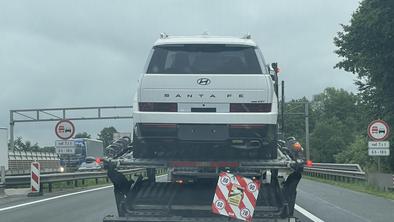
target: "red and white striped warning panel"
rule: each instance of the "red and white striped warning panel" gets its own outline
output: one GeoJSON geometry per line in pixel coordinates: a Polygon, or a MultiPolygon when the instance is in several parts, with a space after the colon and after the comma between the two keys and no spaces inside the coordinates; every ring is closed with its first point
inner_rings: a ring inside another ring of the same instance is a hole
{"type": "Polygon", "coordinates": [[[218,214],[247,221],[251,221],[252,219],[260,187],[260,182],[256,181],[237,175],[225,172],[220,173],[216,190],[212,205],[212,212],[218,214]]]}
{"type": "Polygon", "coordinates": [[[39,162],[32,162],[31,165],[31,193],[40,192],[40,166],[39,162]]]}

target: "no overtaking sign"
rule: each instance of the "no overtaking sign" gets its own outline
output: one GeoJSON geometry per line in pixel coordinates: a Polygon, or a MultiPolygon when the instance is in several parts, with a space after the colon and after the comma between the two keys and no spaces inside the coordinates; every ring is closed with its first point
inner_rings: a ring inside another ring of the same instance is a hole
{"type": "Polygon", "coordinates": [[[389,131],[390,132],[388,124],[382,120],[375,120],[370,123],[368,127],[368,134],[371,139],[377,141],[382,141],[386,139],[389,135],[389,131]]]}
{"type": "Polygon", "coordinates": [[[71,138],[74,134],[75,133],[75,129],[74,125],[71,121],[67,120],[61,120],[56,124],[55,131],[56,135],[61,139],[66,140],[71,138]]]}
{"type": "Polygon", "coordinates": [[[369,156],[388,156],[390,155],[390,151],[389,147],[390,147],[389,141],[383,141],[388,138],[390,131],[388,124],[382,120],[375,120],[370,123],[368,127],[368,136],[374,141],[369,141],[368,144],[368,152],[369,156]]]}

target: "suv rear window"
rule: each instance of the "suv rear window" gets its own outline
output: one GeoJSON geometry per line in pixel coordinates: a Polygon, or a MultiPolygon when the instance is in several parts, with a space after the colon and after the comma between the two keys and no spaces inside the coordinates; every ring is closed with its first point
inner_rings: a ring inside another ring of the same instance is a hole
{"type": "Polygon", "coordinates": [[[256,48],[251,46],[230,45],[222,44],[188,44],[180,45],[163,45],[154,47],[154,50],[148,68],[147,73],[153,74],[157,73],[158,74],[261,74],[262,72],[256,53],[256,48]]]}

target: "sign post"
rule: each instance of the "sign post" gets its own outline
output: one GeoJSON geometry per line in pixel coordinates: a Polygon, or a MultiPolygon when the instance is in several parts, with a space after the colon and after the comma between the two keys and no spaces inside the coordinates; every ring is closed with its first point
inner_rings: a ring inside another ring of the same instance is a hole
{"type": "MultiPolygon", "coordinates": [[[[74,125],[71,121],[64,119],[58,122],[55,127],[55,133],[61,140],[56,141],[55,144],[56,151],[58,154],[74,154],[75,152],[75,141],[69,141],[68,139],[72,138],[75,132],[75,127],[74,125]]],[[[68,166],[70,162],[70,156],[68,155],[68,166]]]]}
{"type": "Polygon", "coordinates": [[[372,139],[373,140],[368,142],[368,155],[371,156],[377,156],[378,158],[377,162],[378,164],[378,171],[379,173],[381,168],[380,165],[380,157],[383,156],[389,156],[390,154],[390,145],[389,141],[384,141],[388,138],[390,131],[390,129],[388,125],[385,121],[381,120],[374,120],[369,124],[368,129],[368,135],[370,139],[372,139]]]}

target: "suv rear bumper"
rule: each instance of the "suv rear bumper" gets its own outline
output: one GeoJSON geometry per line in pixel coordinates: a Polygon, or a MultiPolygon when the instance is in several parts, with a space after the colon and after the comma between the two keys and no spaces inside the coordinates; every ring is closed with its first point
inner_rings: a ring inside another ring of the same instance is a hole
{"type": "MultiPolygon", "coordinates": [[[[133,119],[134,123],[166,123],[189,124],[213,124],[211,123],[220,124],[277,124],[277,116],[278,114],[274,109],[273,112],[265,113],[249,113],[245,112],[241,113],[212,113],[190,112],[149,112],[133,111],[133,119]]],[[[275,107],[274,103],[272,107],[275,107]]]]}
{"type": "Polygon", "coordinates": [[[190,145],[202,144],[221,145],[230,146],[234,148],[247,149],[261,148],[263,146],[267,146],[272,141],[274,132],[274,125],[254,124],[172,124],[162,124],[158,123],[142,124],[140,123],[135,125],[135,139],[146,144],[162,146],[172,146],[176,145],[186,147],[190,145]]]}

